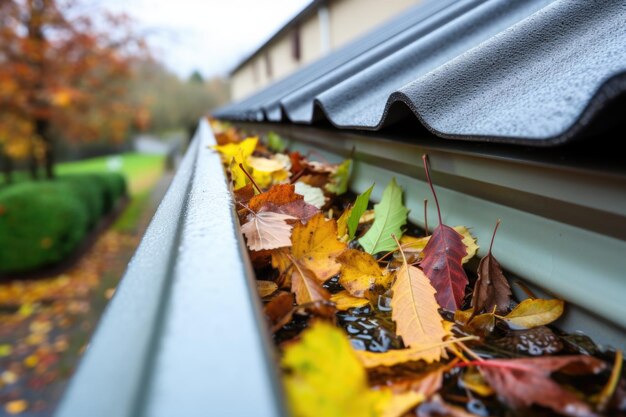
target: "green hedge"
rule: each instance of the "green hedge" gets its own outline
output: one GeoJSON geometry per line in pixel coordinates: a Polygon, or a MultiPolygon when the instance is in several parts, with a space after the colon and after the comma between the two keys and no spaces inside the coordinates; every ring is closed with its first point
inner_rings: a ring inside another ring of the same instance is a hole
{"type": "Polygon", "coordinates": [[[100,218],[116,206],[121,197],[126,194],[126,183],[124,177],[118,174],[76,174],[63,176],[53,181],[31,182],[22,183],[0,189],[0,273],[23,272],[61,261],[77,248],[91,228],[97,224],[100,218]]]}

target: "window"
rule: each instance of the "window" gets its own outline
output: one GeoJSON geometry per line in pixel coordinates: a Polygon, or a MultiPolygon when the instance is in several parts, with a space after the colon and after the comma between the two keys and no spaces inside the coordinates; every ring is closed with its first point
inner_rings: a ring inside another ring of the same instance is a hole
{"type": "Polygon", "coordinates": [[[273,74],[272,69],[272,65],[271,58],[269,54],[269,52],[265,52],[264,57],[266,73],[266,75],[268,78],[272,78],[273,74]]]}
{"type": "Polygon", "coordinates": [[[299,62],[301,59],[301,39],[300,26],[298,25],[293,28],[291,39],[291,47],[292,57],[294,61],[299,62]]]}

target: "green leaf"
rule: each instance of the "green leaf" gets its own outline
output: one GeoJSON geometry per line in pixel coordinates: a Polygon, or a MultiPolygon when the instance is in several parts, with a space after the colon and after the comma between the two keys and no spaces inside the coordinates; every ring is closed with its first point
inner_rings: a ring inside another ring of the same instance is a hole
{"type": "Polygon", "coordinates": [[[337,195],[343,194],[347,191],[351,170],[352,163],[352,159],[346,159],[338,166],[336,172],[331,176],[330,181],[326,186],[326,190],[337,195]]]}
{"type": "Polygon", "coordinates": [[[402,190],[393,178],[384,191],[381,202],[374,206],[375,216],[374,222],[370,229],[359,241],[359,242],[366,252],[373,254],[384,251],[394,250],[397,246],[392,236],[393,233],[398,239],[403,235],[402,226],[406,225],[408,211],[402,202],[402,190]]]}
{"type": "Polygon", "coordinates": [[[348,227],[348,231],[350,240],[354,238],[359,222],[360,218],[367,209],[367,207],[371,193],[375,185],[374,183],[371,187],[357,197],[347,222],[348,227]]]}
{"type": "Polygon", "coordinates": [[[267,145],[270,150],[274,152],[280,153],[284,152],[287,146],[285,142],[280,135],[274,132],[270,131],[267,135],[268,142],[267,145]]]}

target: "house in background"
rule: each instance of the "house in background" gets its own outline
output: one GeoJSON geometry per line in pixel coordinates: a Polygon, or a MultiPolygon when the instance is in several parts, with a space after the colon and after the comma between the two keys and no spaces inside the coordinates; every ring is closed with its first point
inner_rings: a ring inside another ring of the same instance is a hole
{"type": "Polygon", "coordinates": [[[290,74],[296,70],[357,38],[414,5],[422,0],[313,0],[307,7],[281,28],[269,39],[231,71],[231,100],[238,100],[250,95],[265,86],[290,74]]]}

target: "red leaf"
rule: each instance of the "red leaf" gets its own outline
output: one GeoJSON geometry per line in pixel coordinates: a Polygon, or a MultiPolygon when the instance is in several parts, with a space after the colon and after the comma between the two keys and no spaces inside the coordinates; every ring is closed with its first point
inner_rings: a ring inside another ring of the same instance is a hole
{"type": "Polygon", "coordinates": [[[587,417],[596,416],[588,404],[579,399],[575,394],[563,388],[549,377],[550,373],[557,371],[573,375],[597,373],[605,369],[605,363],[591,356],[579,355],[570,356],[491,360],[477,363],[484,377],[501,399],[514,408],[528,407],[534,404],[549,408],[560,414],[576,417],[587,417]]]}
{"type": "Polygon", "coordinates": [[[435,296],[440,306],[453,311],[459,309],[462,303],[468,280],[462,265],[462,260],[466,253],[466,249],[462,241],[462,236],[448,225],[440,224],[434,231],[423,252],[424,257],[420,265],[437,292],[435,296]]]}

